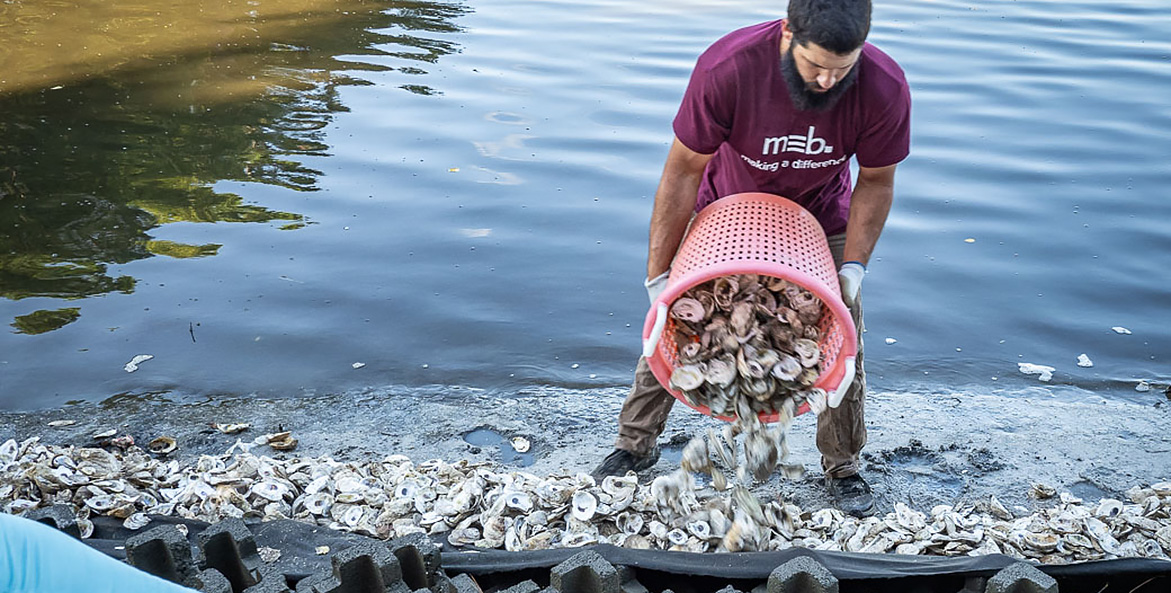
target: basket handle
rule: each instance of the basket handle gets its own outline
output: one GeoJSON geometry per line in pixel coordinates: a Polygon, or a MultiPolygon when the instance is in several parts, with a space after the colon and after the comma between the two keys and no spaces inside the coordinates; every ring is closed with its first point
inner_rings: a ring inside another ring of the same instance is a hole
{"type": "Polygon", "coordinates": [[[843,377],[834,392],[829,395],[828,402],[829,407],[833,408],[837,408],[840,404],[854,379],[856,371],[856,356],[846,356],[843,361],[845,368],[843,377]]]}
{"type": "Polygon", "coordinates": [[[659,302],[655,310],[655,321],[648,337],[643,340],[643,347],[642,356],[647,359],[654,353],[668,319],[668,309],[665,303],[659,302]]]}

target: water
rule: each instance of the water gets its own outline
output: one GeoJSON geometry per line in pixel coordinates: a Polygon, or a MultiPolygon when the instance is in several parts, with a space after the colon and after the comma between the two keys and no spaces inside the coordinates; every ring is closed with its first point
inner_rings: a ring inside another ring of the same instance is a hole
{"type": "MultiPolygon", "coordinates": [[[[369,388],[463,384],[502,393],[542,384],[593,397],[591,388],[629,384],[647,304],[641,283],[651,200],[671,135],[670,124],[695,58],[709,43],[733,28],[782,16],[759,2],[429,2],[322,0],[271,3],[136,1],[76,2],[4,4],[0,11],[0,250],[0,363],[0,408],[29,409],[114,398],[210,399],[249,395],[299,397],[369,388]],[[137,354],[155,355],[132,374],[122,367],[137,354]]],[[[1018,361],[1056,366],[1050,389],[1156,400],[1171,377],[1169,146],[1163,131],[1171,128],[1171,16],[1155,1],[987,2],[878,2],[871,40],[900,61],[913,88],[913,155],[898,168],[895,206],[866,278],[868,370],[875,389],[1027,391],[1039,382],[1016,371],[1018,361]],[[1147,394],[1133,391],[1142,378],[1157,386],[1147,394]],[[1091,369],[1075,365],[1082,352],[1094,360],[1091,369]]]]}

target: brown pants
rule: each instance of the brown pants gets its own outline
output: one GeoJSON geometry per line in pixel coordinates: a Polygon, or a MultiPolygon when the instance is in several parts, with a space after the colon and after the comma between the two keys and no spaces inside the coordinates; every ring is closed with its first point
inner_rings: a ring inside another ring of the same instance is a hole
{"type": "MultiPolygon", "coordinates": [[[[865,444],[867,435],[864,418],[865,375],[863,367],[862,333],[864,329],[862,317],[862,300],[860,296],[851,312],[858,334],[857,373],[839,407],[828,409],[817,417],[816,444],[822,456],[822,467],[825,475],[834,478],[843,478],[859,472],[859,454],[865,444]]],[[[634,383],[619,415],[619,432],[614,446],[642,456],[652,449],[659,435],[664,431],[668,415],[676,400],[654,377],[645,359],[639,358],[634,383]]],[[[843,234],[829,237],[829,243],[837,268],[842,264],[845,238],[843,234]]]]}

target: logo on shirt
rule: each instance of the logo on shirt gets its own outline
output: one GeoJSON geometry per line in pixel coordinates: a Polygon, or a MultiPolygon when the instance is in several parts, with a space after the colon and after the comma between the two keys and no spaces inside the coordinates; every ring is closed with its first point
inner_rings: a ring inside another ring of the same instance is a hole
{"type": "Polygon", "coordinates": [[[827,144],[826,140],[815,136],[815,127],[811,125],[805,135],[791,135],[776,137],[768,137],[764,139],[763,150],[763,155],[774,155],[786,152],[794,152],[809,155],[817,155],[831,152],[834,148],[827,144]]]}

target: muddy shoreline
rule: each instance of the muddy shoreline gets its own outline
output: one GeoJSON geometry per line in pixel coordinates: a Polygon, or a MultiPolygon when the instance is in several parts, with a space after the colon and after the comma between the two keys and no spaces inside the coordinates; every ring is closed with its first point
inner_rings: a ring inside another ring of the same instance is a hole
{"type": "MultiPolygon", "coordinates": [[[[231,399],[182,403],[122,398],[34,412],[0,412],[0,441],[38,436],[47,444],[94,446],[93,434],[112,429],[132,435],[140,446],[161,435],[175,436],[180,448],[170,456],[184,462],[205,454],[221,454],[239,439],[248,442],[265,433],[289,430],[299,441],[295,451],[253,450],[276,457],[312,457],[327,455],[341,461],[369,461],[400,453],[417,462],[428,459],[490,461],[505,469],[547,475],[589,471],[610,450],[625,389],[578,391],[536,388],[502,396],[471,388],[439,387],[408,392],[370,391],[301,399],[231,399]],[[239,435],[222,434],[209,426],[214,423],[246,422],[253,426],[239,435]],[[507,441],[521,435],[532,443],[531,451],[519,455],[507,441]],[[49,426],[63,420],[75,421],[67,426],[49,426]]],[[[1052,503],[1029,498],[1030,484],[1040,482],[1090,501],[1108,497],[1123,498],[1127,489],[1171,479],[1171,405],[1163,395],[1152,393],[1122,402],[1085,393],[1072,397],[1039,389],[1006,395],[875,392],[867,398],[868,443],[863,453],[863,474],[873,486],[881,513],[889,512],[898,501],[925,512],[935,505],[984,500],[993,494],[1006,505],[1033,509],[1052,503]]],[[[778,475],[754,488],[759,497],[780,497],[809,511],[829,506],[814,442],[814,417],[798,417],[789,433],[792,462],[803,464],[807,472],[802,480],[787,480],[778,475]]],[[[659,464],[639,476],[643,482],[678,468],[679,451],[691,435],[722,423],[677,405],[660,442],[665,449],[659,464]]]]}

